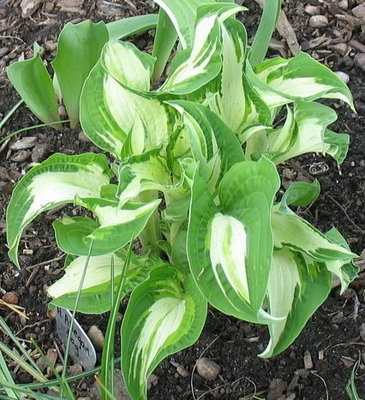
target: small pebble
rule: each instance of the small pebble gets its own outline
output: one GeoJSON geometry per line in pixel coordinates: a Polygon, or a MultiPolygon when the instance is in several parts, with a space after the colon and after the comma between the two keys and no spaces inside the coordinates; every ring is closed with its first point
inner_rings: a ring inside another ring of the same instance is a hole
{"type": "Polygon", "coordinates": [[[343,82],[347,84],[348,82],[349,84],[350,79],[349,75],[341,71],[336,71],[338,72],[335,72],[337,76],[339,76],[343,82]]]}
{"type": "Polygon", "coordinates": [[[311,17],[309,21],[309,25],[314,28],[320,28],[328,26],[329,22],[326,16],[320,15],[315,15],[311,17]]]}
{"type": "Polygon", "coordinates": [[[158,379],[160,378],[154,374],[152,374],[148,377],[147,382],[147,387],[149,390],[152,386],[156,386],[158,383],[158,379]]]}
{"type": "Polygon", "coordinates": [[[46,1],[44,5],[44,10],[45,12],[50,13],[53,11],[55,5],[54,4],[52,1],[46,1]]]}
{"type": "Polygon", "coordinates": [[[19,299],[17,293],[13,292],[8,292],[3,295],[2,300],[6,302],[7,303],[11,304],[15,304],[15,305],[19,303],[19,299]]]}
{"type": "Polygon", "coordinates": [[[267,400],[278,400],[286,390],[288,386],[286,382],[281,379],[273,379],[270,383],[268,392],[267,396],[267,400]]]}
{"type": "Polygon", "coordinates": [[[57,308],[55,308],[47,310],[47,317],[51,320],[55,319],[57,314],[57,308]]]}
{"type": "Polygon", "coordinates": [[[363,341],[365,342],[365,323],[362,323],[361,327],[360,328],[360,335],[363,341]]]}
{"type": "Polygon", "coordinates": [[[308,370],[313,368],[313,363],[311,355],[309,351],[305,351],[304,356],[304,367],[307,371],[308,370]]]}
{"type": "Polygon", "coordinates": [[[81,365],[79,364],[73,364],[75,365],[71,365],[68,369],[69,376],[70,375],[76,375],[82,373],[83,369],[81,365]]]}
{"type": "Polygon", "coordinates": [[[34,147],[38,139],[36,138],[38,137],[25,137],[23,138],[18,140],[14,143],[12,143],[9,147],[9,149],[14,151],[30,149],[30,148],[34,147]]]}
{"type": "Polygon", "coordinates": [[[78,135],[78,139],[83,142],[91,142],[89,138],[84,132],[84,131],[81,130],[78,135]]]}
{"type": "Polygon", "coordinates": [[[365,18],[365,4],[363,3],[359,5],[358,6],[353,8],[352,11],[353,15],[359,18],[365,18]]]}
{"type": "MultiPolygon", "coordinates": [[[[49,361],[49,364],[46,365],[50,365],[55,366],[56,362],[58,357],[56,349],[52,348],[48,349],[48,350],[46,355],[49,361]]],[[[50,367],[47,368],[47,372],[49,375],[52,371],[50,367]]]]}
{"type": "Polygon", "coordinates": [[[55,367],[56,372],[61,373],[63,370],[63,365],[61,364],[57,364],[55,367]]]}
{"type": "Polygon", "coordinates": [[[365,53],[359,53],[354,56],[355,65],[356,65],[362,69],[364,72],[365,70],[365,53]]]}
{"type": "Polygon", "coordinates": [[[348,50],[348,48],[347,44],[343,43],[338,43],[334,45],[333,44],[332,48],[334,51],[342,56],[345,56],[348,50]]]}
{"type": "Polygon", "coordinates": [[[102,331],[95,325],[92,325],[89,329],[87,334],[97,350],[101,350],[103,348],[104,342],[104,335],[102,331]]]}
{"type": "Polygon", "coordinates": [[[112,3],[107,1],[99,0],[98,2],[97,0],[97,5],[98,11],[103,13],[108,16],[117,16],[123,14],[124,11],[122,6],[119,4],[112,3]]]}
{"type": "Polygon", "coordinates": [[[343,322],[344,318],[344,313],[341,311],[337,313],[332,317],[332,322],[335,324],[339,324],[343,322]]]}
{"type": "Polygon", "coordinates": [[[66,108],[62,105],[61,104],[58,108],[58,112],[60,117],[62,120],[68,117],[67,113],[66,108]]]}
{"type": "Polygon", "coordinates": [[[22,12],[22,16],[23,18],[27,18],[33,15],[34,13],[38,8],[42,2],[44,0],[22,0],[20,5],[22,12]]]}
{"type": "Polygon", "coordinates": [[[49,151],[49,147],[48,143],[41,143],[34,148],[32,152],[31,158],[34,163],[37,163],[43,161],[46,156],[48,155],[49,151]]]}
{"type": "Polygon", "coordinates": [[[43,358],[42,356],[37,359],[36,364],[38,367],[42,372],[46,370],[47,366],[47,363],[44,357],[43,358]]]}
{"type": "MultiPolygon", "coordinates": [[[[44,42],[44,47],[47,51],[51,52],[55,50],[57,46],[57,44],[56,42],[52,40],[49,40],[44,42]]],[[[60,112],[60,107],[63,107],[62,110],[64,110],[67,118],[67,114],[64,107],[63,106],[60,106],[58,109],[59,114],[62,119],[63,119],[63,115],[60,112]]]]}
{"type": "Polygon", "coordinates": [[[338,7],[343,10],[347,10],[349,5],[348,2],[348,0],[340,0],[338,3],[338,7]]]}
{"type": "Polygon", "coordinates": [[[189,373],[183,366],[179,365],[176,369],[178,374],[184,378],[187,378],[189,375],[189,373]]]}
{"type": "Polygon", "coordinates": [[[30,151],[25,150],[21,150],[17,152],[11,157],[11,160],[14,162],[22,162],[29,158],[30,154],[31,154],[30,151]]]}
{"type": "Polygon", "coordinates": [[[212,380],[216,379],[221,369],[219,365],[212,360],[209,359],[205,357],[202,357],[197,361],[196,366],[197,371],[199,375],[203,378],[207,380],[212,380]]]}
{"type": "Polygon", "coordinates": [[[305,6],[304,11],[308,14],[312,16],[317,15],[319,15],[321,11],[319,7],[308,4],[308,5],[305,6]]]}
{"type": "Polygon", "coordinates": [[[1,47],[0,50],[0,57],[2,57],[6,55],[7,53],[8,55],[9,49],[8,47],[1,47]]]}

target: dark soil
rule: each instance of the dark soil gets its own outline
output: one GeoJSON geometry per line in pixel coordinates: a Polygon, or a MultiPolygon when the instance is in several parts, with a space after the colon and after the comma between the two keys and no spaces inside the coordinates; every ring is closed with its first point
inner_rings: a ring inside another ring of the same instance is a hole
{"type": "MultiPolygon", "coordinates": [[[[150,390],[150,400],[214,399],[229,400],[261,398],[274,399],[342,400],[349,399],[344,390],[355,363],[360,360],[356,381],[360,397],[365,397],[365,342],[359,332],[365,321],[365,278],[363,274],[342,297],[335,288],[327,301],[312,318],[298,339],[286,352],[270,360],[263,360],[255,356],[262,351],[268,339],[266,328],[245,323],[223,315],[214,309],[210,309],[208,320],[199,342],[194,346],[166,359],[155,371],[158,381],[150,390]],[[218,378],[208,382],[195,373],[191,379],[194,364],[204,351],[204,356],[214,360],[221,368],[218,378]],[[305,369],[304,358],[308,359],[309,353],[314,367],[305,369]],[[189,371],[187,378],[180,375],[178,365],[189,371]]],[[[332,130],[351,134],[350,154],[340,168],[331,160],[315,154],[308,155],[284,165],[282,170],[284,188],[290,181],[320,179],[322,194],[318,201],[307,209],[298,211],[325,232],[335,225],[348,240],[353,250],[361,254],[364,249],[365,215],[365,140],[364,136],[365,86],[365,72],[353,62],[358,49],[349,46],[351,39],[365,44],[362,26],[347,18],[354,6],[362,1],[349,1],[349,10],[339,11],[336,2],[313,0],[310,4],[320,6],[322,14],[328,17],[328,25],[319,29],[310,28],[308,21],[310,16],[303,11],[308,2],[289,0],[285,2],[285,11],[303,49],[336,71],[345,72],[350,78],[349,85],[353,92],[358,111],[357,115],[339,103],[334,104],[340,117],[332,130]],[[329,170],[319,175],[310,174],[312,165],[319,162],[325,162],[329,170]],[[334,46],[339,43],[345,43],[349,49],[341,54],[334,46]],[[345,14],[345,20],[337,16],[345,14]]],[[[15,333],[27,340],[35,338],[45,352],[58,344],[53,321],[48,318],[46,288],[60,276],[63,260],[55,245],[51,224],[62,212],[47,213],[39,218],[28,229],[22,240],[20,250],[22,265],[27,266],[20,271],[16,271],[6,256],[5,233],[5,210],[10,194],[16,183],[33,162],[40,162],[54,152],[72,154],[97,150],[93,145],[78,138],[80,129],[57,131],[48,127],[24,134],[38,137],[35,146],[21,154],[8,148],[17,138],[0,147],[0,292],[17,292],[20,305],[29,319],[25,320],[4,308],[0,312],[15,333]]],[[[18,102],[19,98],[8,82],[4,69],[8,64],[23,54],[29,57],[32,44],[36,41],[45,47],[45,59],[51,60],[54,55],[56,38],[65,22],[76,22],[88,18],[109,21],[131,15],[153,12],[150,0],[124,0],[114,3],[102,1],[46,1],[30,18],[22,18],[19,0],[0,0],[0,119],[18,102]],[[62,11],[59,5],[80,3],[73,11],[62,11]]],[[[4,127],[0,137],[16,130],[39,122],[23,105],[4,127]]],[[[257,25],[259,8],[253,0],[243,3],[252,10],[243,17],[251,35],[257,25]]],[[[94,324],[105,330],[107,316],[78,317],[85,329],[94,324]]],[[[142,48],[152,41],[149,34],[136,39],[142,48]]],[[[80,395],[88,395],[89,380],[78,386],[80,395]]],[[[20,382],[29,381],[29,375],[18,371],[15,378],[20,382]]],[[[276,35],[282,45],[280,52],[290,55],[284,41],[276,35]]]]}

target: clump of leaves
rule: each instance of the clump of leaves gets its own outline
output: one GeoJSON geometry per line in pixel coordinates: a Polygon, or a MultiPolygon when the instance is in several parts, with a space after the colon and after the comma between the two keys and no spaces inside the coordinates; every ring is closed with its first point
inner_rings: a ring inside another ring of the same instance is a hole
{"type": "Polygon", "coordinates": [[[34,114],[44,123],[49,123],[60,121],[59,105],[63,103],[71,122],[71,126],[75,127],[79,121],[79,104],[82,87],[88,75],[100,57],[104,44],[110,40],[122,39],[155,27],[157,22],[157,15],[148,15],[144,16],[132,17],[106,24],[84,21],[78,24],[67,24],[62,31],[58,40],[57,57],[52,61],[53,78],[49,73],[40,56],[41,48],[36,42],[34,46],[34,56],[30,59],[16,62],[7,67],[7,73],[11,82],[22,98],[34,114]]]}
{"type": "Polygon", "coordinates": [[[40,213],[66,203],[72,203],[92,212],[95,218],[65,216],[53,224],[58,245],[68,256],[64,276],[47,290],[54,305],[73,309],[86,260],[87,268],[77,310],[84,313],[101,313],[111,309],[117,291],[119,298],[131,293],[122,325],[122,368],[127,388],[133,399],[146,399],[146,379],[162,359],[196,342],[204,325],[208,303],[226,314],[251,322],[268,325],[270,341],[261,357],[277,355],[293,342],[315,310],[321,305],[330,292],[333,274],[340,277],[343,291],[358,273],[351,261],[356,256],[336,229],[323,234],[291,210],[290,206],[307,206],[319,196],[319,183],[293,183],[277,202],[280,179],[276,165],[298,155],[310,152],[329,154],[340,162],[346,157],[349,136],[329,131],[328,126],[336,120],[335,110],[314,101],[321,98],[341,99],[353,107],[351,92],[338,76],[303,52],[292,59],[276,58],[260,61],[262,49],[248,48],[245,28],[235,15],[246,9],[231,2],[155,0],[161,6],[153,55],[142,52],[129,42],[108,40],[83,86],[80,101],[80,119],[83,130],[96,145],[110,153],[114,160],[110,163],[104,154],[85,154],[74,156],[56,154],[29,171],[15,189],[7,212],[9,256],[19,266],[17,251],[22,231],[40,213]],[[157,90],[152,89],[151,80],[160,77],[173,50],[173,58],[167,66],[167,78],[157,90]],[[141,252],[129,254],[127,248],[135,237],[141,245],[141,252]],[[279,111],[286,114],[285,121],[278,122],[279,111]],[[172,50],[178,37],[178,49],[172,50]],[[128,254],[128,270],[124,270],[128,254]]]}

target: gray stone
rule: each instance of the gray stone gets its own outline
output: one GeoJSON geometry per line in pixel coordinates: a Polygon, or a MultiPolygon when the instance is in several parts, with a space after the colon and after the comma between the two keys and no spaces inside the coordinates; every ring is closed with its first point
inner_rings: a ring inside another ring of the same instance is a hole
{"type": "Polygon", "coordinates": [[[338,72],[335,72],[338,77],[340,77],[343,82],[347,84],[349,83],[350,79],[349,75],[341,71],[336,71],[338,72]]]}
{"type": "Polygon", "coordinates": [[[354,59],[355,60],[355,64],[359,67],[364,71],[365,71],[365,53],[357,53],[354,59]]]}
{"type": "Polygon", "coordinates": [[[38,163],[44,160],[44,158],[48,155],[49,151],[49,147],[48,143],[42,143],[38,145],[33,149],[31,158],[34,163],[38,163]]]}
{"type": "Polygon", "coordinates": [[[104,335],[102,331],[95,325],[92,325],[89,329],[87,333],[87,334],[91,341],[94,345],[96,349],[100,350],[103,348],[104,344],[104,335]]]}
{"type": "Polygon", "coordinates": [[[22,0],[21,4],[20,5],[22,12],[22,16],[23,18],[27,18],[33,15],[34,13],[39,7],[42,4],[43,0],[22,0]]]}
{"type": "Polygon", "coordinates": [[[353,8],[352,11],[353,15],[359,18],[365,18],[365,3],[363,3],[353,8]]]}
{"type": "Polygon", "coordinates": [[[349,5],[348,2],[348,0],[340,0],[338,3],[338,7],[343,10],[347,10],[349,5]]]}
{"type": "Polygon", "coordinates": [[[345,56],[348,51],[348,47],[347,44],[343,43],[338,43],[334,45],[333,44],[332,48],[334,51],[342,56],[345,56]]]}
{"type": "Polygon", "coordinates": [[[311,17],[309,21],[309,25],[314,28],[320,28],[328,26],[328,22],[329,24],[327,17],[322,15],[315,15],[311,17]]]}
{"type": "Polygon", "coordinates": [[[205,357],[202,357],[197,361],[196,366],[197,371],[199,375],[203,378],[207,380],[212,380],[216,379],[221,369],[219,365],[212,360],[209,359],[205,357]]]}
{"type": "Polygon", "coordinates": [[[7,53],[8,55],[9,49],[8,47],[1,47],[0,50],[0,57],[2,57],[6,55],[7,53]]]}
{"type": "Polygon", "coordinates": [[[321,11],[319,7],[308,4],[308,5],[305,6],[304,11],[308,14],[312,16],[317,15],[319,15],[321,11]]]}
{"type": "Polygon", "coordinates": [[[37,141],[37,137],[24,137],[11,144],[9,147],[9,149],[15,151],[29,149],[34,147],[37,141]]]}

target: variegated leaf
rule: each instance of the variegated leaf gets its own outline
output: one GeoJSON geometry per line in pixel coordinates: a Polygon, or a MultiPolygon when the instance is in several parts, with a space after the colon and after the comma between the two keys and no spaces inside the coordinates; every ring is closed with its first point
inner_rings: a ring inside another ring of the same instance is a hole
{"type": "MultiPolygon", "coordinates": [[[[77,306],[77,311],[88,314],[99,314],[110,310],[111,306],[111,286],[112,270],[114,273],[114,290],[116,291],[120,282],[121,276],[124,267],[126,255],[123,251],[116,253],[90,257],[87,267],[79,300],[77,306]]],[[[53,305],[70,309],[74,308],[85,266],[87,262],[87,256],[82,256],[74,259],[65,269],[65,274],[56,282],[48,288],[48,293],[53,299],[51,303],[53,305]]],[[[130,292],[138,285],[144,281],[152,270],[164,263],[155,261],[146,257],[140,257],[132,254],[131,260],[128,271],[126,273],[123,291],[124,295],[130,292]]]]}
{"type": "Polygon", "coordinates": [[[321,98],[333,98],[342,100],[354,108],[351,92],[344,82],[338,76],[325,66],[315,60],[305,53],[301,53],[294,58],[287,60],[279,58],[265,61],[256,68],[257,78],[247,69],[251,79],[255,80],[256,88],[262,98],[269,107],[278,107],[296,100],[302,99],[306,101],[312,101],[321,98]]]}
{"type": "MultiPolygon", "coordinates": [[[[352,262],[352,258],[345,260],[336,260],[330,261],[325,264],[328,271],[335,275],[340,279],[341,285],[341,294],[347,289],[349,285],[358,275],[359,267],[352,262]]],[[[332,242],[337,244],[348,250],[350,250],[349,246],[345,239],[341,234],[336,228],[333,228],[325,234],[326,238],[332,242]]]]}
{"type": "Polygon", "coordinates": [[[182,187],[182,180],[174,177],[171,173],[167,166],[167,158],[160,155],[160,149],[145,152],[143,155],[130,157],[126,161],[121,163],[118,168],[118,179],[119,183],[117,196],[120,206],[140,195],[143,192],[151,190],[158,190],[169,194],[170,197],[178,196],[186,192],[186,189],[182,187]]]}
{"type": "Polygon", "coordinates": [[[150,82],[154,67],[155,58],[147,53],[141,51],[135,46],[132,43],[120,41],[106,43],[103,51],[101,61],[104,68],[113,78],[123,85],[138,92],[149,92],[150,88],[150,82]]]}
{"type": "Polygon", "coordinates": [[[315,260],[321,262],[327,262],[337,260],[348,260],[357,256],[349,250],[337,244],[331,242],[320,232],[308,222],[301,218],[295,215],[281,213],[276,207],[272,213],[272,225],[276,249],[277,248],[287,247],[295,251],[302,252],[315,260]]]}
{"type": "MultiPolygon", "coordinates": [[[[101,148],[110,152],[120,159],[122,158],[122,148],[124,156],[139,154],[144,152],[168,144],[168,133],[173,124],[173,118],[163,104],[155,98],[143,96],[127,88],[129,81],[122,85],[105,70],[99,62],[94,68],[85,83],[81,99],[80,118],[83,129],[90,139],[101,148]],[[124,144],[128,147],[123,148],[124,144]]],[[[123,76],[124,80],[130,75],[125,71],[123,76]]],[[[114,68],[118,70],[118,64],[114,68]]],[[[119,79],[123,79],[119,73],[119,79]]],[[[111,60],[116,60],[110,56],[111,60]]]]}
{"type": "Polygon", "coordinates": [[[269,139],[270,143],[268,151],[275,154],[275,152],[279,153],[277,156],[273,155],[273,160],[277,163],[281,163],[287,160],[306,153],[313,152],[329,153],[334,156],[338,162],[342,162],[347,152],[347,145],[349,141],[348,135],[331,133],[326,135],[326,127],[338,119],[335,111],[328,107],[319,103],[299,101],[295,103],[294,112],[294,116],[289,110],[287,121],[281,130],[279,129],[269,135],[269,139]],[[335,143],[338,139],[338,145],[335,143]]]}
{"type": "Polygon", "coordinates": [[[270,213],[275,193],[279,187],[279,179],[274,165],[265,158],[257,162],[241,162],[232,167],[223,178],[219,187],[219,201],[215,201],[203,179],[196,173],[193,182],[187,245],[188,257],[191,270],[197,284],[204,295],[212,305],[227,314],[253,322],[267,322],[272,317],[264,314],[261,308],[266,291],[266,286],[271,263],[273,240],[270,227],[270,213]]]}
{"type": "Polygon", "coordinates": [[[53,222],[58,246],[67,254],[78,255],[101,255],[110,253],[115,251],[122,247],[135,238],[140,234],[159,205],[160,200],[156,200],[145,204],[134,204],[130,203],[121,207],[117,201],[101,199],[77,199],[75,203],[85,207],[94,212],[98,219],[98,222],[89,219],[71,218],[66,216],[62,220],[53,222]]]}
{"type": "Polygon", "coordinates": [[[289,205],[293,205],[303,207],[305,207],[314,202],[318,197],[320,193],[320,186],[319,181],[315,180],[311,183],[303,182],[292,182],[287,189],[283,195],[280,204],[280,212],[292,214],[294,212],[290,210],[289,205]]]}
{"type": "Polygon", "coordinates": [[[180,100],[175,100],[168,103],[176,108],[180,112],[189,135],[190,141],[191,151],[196,162],[199,163],[199,169],[201,176],[205,179],[208,184],[210,189],[214,190],[225,172],[236,163],[244,160],[243,152],[239,142],[233,131],[224,124],[221,119],[205,106],[191,102],[180,100]]]}
{"type": "Polygon", "coordinates": [[[317,263],[309,258],[293,252],[286,248],[274,251],[273,263],[269,278],[268,287],[269,312],[283,317],[282,320],[274,321],[269,325],[270,337],[270,341],[266,349],[260,356],[263,357],[270,357],[278,354],[286,349],[297,337],[311,316],[326,299],[331,289],[331,275],[325,268],[323,264],[317,263]]]}
{"type": "Polygon", "coordinates": [[[71,156],[59,154],[55,154],[39,165],[30,170],[21,180],[13,192],[7,211],[7,238],[9,249],[9,256],[14,263],[19,266],[17,251],[22,232],[31,221],[42,212],[64,204],[74,202],[76,197],[83,198],[98,197],[103,186],[109,183],[110,173],[105,155],[85,154],[77,156],[71,156]]]}
{"type": "Polygon", "coordinates": [[[219,81],[219,90],[215,93],[208,93],[206,103],[213,112],[220,117],[227,126],[235,132],[240,132],[246,121],[245,115],[246,111],[246,98],[243,77],[244,63],[245,65],[247,33],[242,23],[236,20],[228,20],[221,26],[222,36],[222,69],[219,81]]]}
{"type": "Polygon", "coordinates": [[[191,51],[187,50],[177,55],[177,59],[172,65],[172,72],[159,91],[182,95],[192,93],[208,83],[218,75],[222,66],[220,28],[226,19],[244,9],[241,7],[231,3],[218,3],[212,4],[203,9],[207,12],[197,21],[195,31],[194,42],[191,51]]]}
{"type": "Polygon", "coordinates": [[[277,251],[274,251],[272,265],[270,271],[267,289],[270,312],[274,315],[283,317],[283,319],[269,325],[270,337],[270,341],[264,353],[261,354],[261,357],[269,357],[275,348],[284,329],[286,324],[287,318],[291,310],[296,290],[300,283],[300,279],[297,262],[303,261],[289,250],[285,248],[277,251]]]}
{"type": "Polygon", "coordinates": [[[147,379],[157,365],[167,356],[193,344],[199,336],[206,318],[207,305],[205,300],[197,289],[192,279],[188,279],[175,268],[166,266],[152,271],[148,279],[134,290],[130,299],[122,324],[122,369],[127,389],[132,398],[143,400],[147,399],[147,379]]]}
{"type": "Polygon", "coordinates": [[[182,49],[186,49],[193,46],[194,39],[195,25],[198,13],[198,9],[203,5],[211,5],[217,2],[217,0],[185,0],[183,3],[179,0],[155,0],[155,3],[159,5],[166,12],[174,26],[176,31],[178,34],[182,49]]]}

